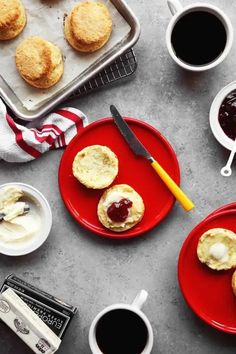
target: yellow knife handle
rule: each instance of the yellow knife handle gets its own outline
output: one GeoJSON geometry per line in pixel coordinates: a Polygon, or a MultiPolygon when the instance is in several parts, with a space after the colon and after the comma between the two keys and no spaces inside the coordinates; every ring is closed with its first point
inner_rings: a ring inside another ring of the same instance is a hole
{"type": "Polygon", "coordinates": [[[157,161],[153,160],[151,163],[152,166],[162,180],[175,197],[180,203],[185,210],[188,211],[192,210],[195,206],[193,203],[187,196],[173,180],[157,161]]]}

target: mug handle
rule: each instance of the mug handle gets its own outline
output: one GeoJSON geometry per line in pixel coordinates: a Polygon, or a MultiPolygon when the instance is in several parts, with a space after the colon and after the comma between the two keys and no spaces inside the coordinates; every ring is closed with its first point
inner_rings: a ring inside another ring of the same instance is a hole
{"type": "Polygon", "coordinates": [[[181,11],[183,7],[180,1],[178,0],[167,0],[167,3],[169,8],[172,15],[175,15],[176,13],[181,11]]]}
{"type": "Polygon", "coordinates": [[[148,292],[145,290],[141,290],[137,295],[132,303],[132,306],[137,307],[135,308],[141,309],[144,304],[146,301],[148,296],[148,292]]]}

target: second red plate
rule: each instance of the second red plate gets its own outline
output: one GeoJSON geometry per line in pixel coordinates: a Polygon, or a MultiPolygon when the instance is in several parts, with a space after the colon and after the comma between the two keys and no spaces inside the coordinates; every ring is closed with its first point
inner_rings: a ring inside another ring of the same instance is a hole
{"type": "Polygon", "coordinates": [[[233,293],[231,285],[232,274],[235,270],[220,271],[212,270],[198,260],[197,253],[197,247],[198,241],[202,234],[208,230],[214,228],[225,228],[236,232],[236,217],[235,210],[226,210],[210,216],[194,228],[185,241],[180,253],[178,265],[178,276],[181,289],[185,299],[194,312],[204,321],[214,327],[222,331],[236,334],[236,298],[233,293]]]}
{"type": "MultiPolygon", "coordinates": [[[[175,201],[175,199],[153,169],[148,161],[141,157],[136,157],[127,144],[115,125],[113,119],[109,118],[104,118],[88,125],[86,128],[81,130],[78,135],[74,138],[65,151],[62,157],[59,170],[59,186],[62,198],[67,208],[73,217],[83,226],[93,232],[102,236],[114,238],[118,239],[123,238],[135,237],[149,230],[160,222],[170,211],[175,201]],[[132,187],[142,196],[145,206],[145,213],[142,221],[133,228],[127,231],[120,233],[116,233],[104,228],[100,223],[97,216],[97,206],[100,198],[104,190],[96,190],[88,189],[76,180],[72,172],[72,165],[74,158],[79,151],[85,147],[94,144],[104,145],[109,147],[117,156],[119,161],[119,172],[112,185],[123,183],[128,184],[132,187]]],[[[180,181],[180,175],[178,162],[174,151],[166,139],[162,136],[160,132],[148,124],[136,119],[130,118],[126,118],[126,120],[133,131],[153,156],[167,171],[178,185],[180,181]]]]}

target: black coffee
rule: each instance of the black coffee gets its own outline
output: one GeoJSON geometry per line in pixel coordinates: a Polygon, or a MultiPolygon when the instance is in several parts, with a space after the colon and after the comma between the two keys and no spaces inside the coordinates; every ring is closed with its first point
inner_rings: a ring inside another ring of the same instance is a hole
{"type": "Polygon", "coordinates": [[[225,47],[227,37],[225,28],[220,19],[211,13],[203,11],[194,11],[189,13],[188,13],[179,19],[175,25],[172,32],[171,41],[173,48],[177,57],[188,64],[197,65],[202,65],[210,63],[220,56],[225,47]]]}
{"type": "Polygon", "coordinates": [[[148,339],[148,333],[147,328],[143,320],[136,314],[131,311],[123,309],[116,309],[118,310],[113,310],[105,314],[99,321],[97,325],[96,332],[96,337],[97,343],[102,353],[107,354],[140,354],[145,347],[148,339]]]}

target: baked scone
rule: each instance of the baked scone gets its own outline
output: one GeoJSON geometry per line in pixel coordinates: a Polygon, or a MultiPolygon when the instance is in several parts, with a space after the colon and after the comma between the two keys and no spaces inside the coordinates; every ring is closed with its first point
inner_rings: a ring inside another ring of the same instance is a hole
{"type": "Polygon", "coordinates": [[[127,230],[135,226],[143,217],[145,208],[143,200],[141,196],[130,186],[126,184],[119,184],[111,187],[104,192],[98,204],[97,211],[98,217],[100,222],[107,228],[113,231],[118,232],[122,232],[127,230]]]}
{"type": "Polygon", "coordinates": [[[197,248],[197,254],[200,261],[205,264],[212,269],[219,270],[224,270],[236,267],[236,234],[229,230],[221,228],[215,228],[207,231],[200,237],[197,248]]]}
{"type": "Polygon", "coordinates": [[[108,187],[114,180],[118,173],[118,161],[117,157],[111,149],[105,146],[97,145],[92,145],[85,148],[78,152],[74,159],[72,167],[73,175],[84,185],[88,188],[97,189],[102,189],[108,187]]]}
{"type": "Polygon", "coordinates": [[[64,68],[62,54],[59,48],[53,44],[37,36],[33,36],[26,39],[17,47],[15,59],[17,68],[22,78],[32,86],[45,89],[50,87],[54,85],[59,81],[62,76],[64,68]]]}
{"type": "Polygon", "coordinates": [[[235,270],[232,276],[232,280],[231,285],[232,283],[232,289],[235,296],[236,296],[236,272],[235,270]]]}
{"type": "Polygon", "coordinates": [[[22,31],[24,28],[26,24],[26,13],[24,8],[20,0],[1,0],[0,3],[0,40],[7,40],[12,39],[19,35],[22,31]]]}
{"type": "Polygon", "coordinates": [[[65,36],[71,46],[78,51],[83,52],[94,52],[104,46],[108,40],[111,34],[112,30],[112,20],[109,12],[107,7],[104,3],[98,2],[87,1],[78,4],[73,8],[70,14],[66,17],[65,22],[65,36]]]}

